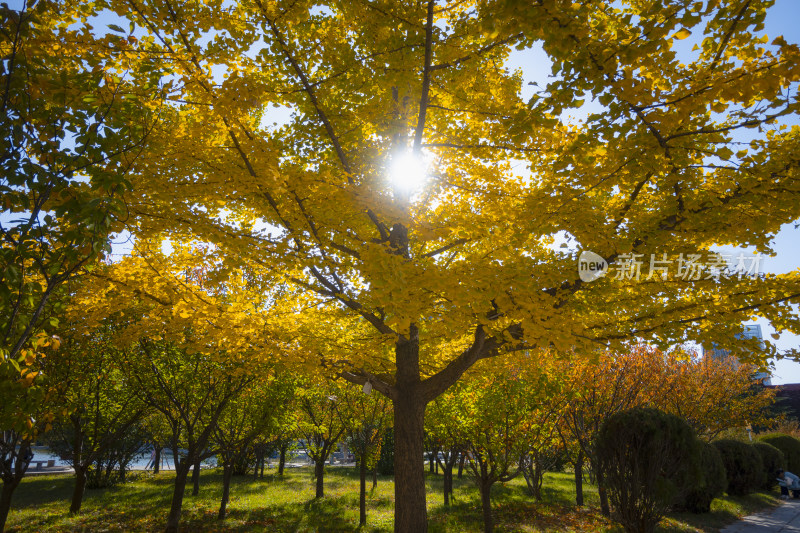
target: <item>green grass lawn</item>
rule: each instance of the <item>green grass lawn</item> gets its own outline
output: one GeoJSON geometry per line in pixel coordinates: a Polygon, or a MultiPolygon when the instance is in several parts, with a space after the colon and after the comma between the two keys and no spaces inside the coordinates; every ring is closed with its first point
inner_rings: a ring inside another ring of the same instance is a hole
{"type": "MultiPolygon", "coordinates": [[[[326,497],[315,501],[310,468],[288,469],[284,479],[271,476],[255,481],[249,476],[233,478],[228,520],[218,522],[216,515],[221,494],[221,471],[210,470],[202,472],[200,495],[195,497],[187,495],[183,502],[182,531],[288,531],[358,531],[358,477],[354,469],[334,467],[326,473],[326,497]]],[[[82,511],[77,517],[67,514],[74,479],[66,475],[25,478],[15,493],[7,531],[24,532],[113,532],[160,531],[164,525],[172,493],[173,472],[163,472],[156,476],[149,473],[133,474],[132,480],[109,489],[87,490],[82,511]]],[[[536,503],[528,496],[522,478],[495,487],[493,495],[497,531],[512,532],[621,531],[599,514],[597,491],[590,485],[585,486],[586,507],[579,509],[573,505],[575,493],[571,473],[546,475],[542,502],[536,503]]],[[[462,480],[455,480],[455,502],[449,509],[442,505],[442,476],[428,476],[428,504],[431,532],[482,532],[482,521],[477,491],[466,475],[462,480]]],[[[660,532],[715,531],[739,517],[779,503],[776,492],[772,494],[761,493],[741,498],[726,497],[715,501],[709,515],[673,514],[662,525],[660,532]]],[[[392,532],[393,486],[391,479],[381,477],[375,491],[368,491],[368,525],[363,531],[392,532]]]]}

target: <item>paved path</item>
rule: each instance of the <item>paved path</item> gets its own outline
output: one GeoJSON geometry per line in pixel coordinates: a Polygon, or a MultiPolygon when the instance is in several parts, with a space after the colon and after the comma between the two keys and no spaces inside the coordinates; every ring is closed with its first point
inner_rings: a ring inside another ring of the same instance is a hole
{"type": "Polygon", "coordinates": [[[721,533],[771,533],[775,532],[792,533],[800,533],[800,500],[787,500],[773,510],[746,517],[739,521],[721,530],[721,533]]]}

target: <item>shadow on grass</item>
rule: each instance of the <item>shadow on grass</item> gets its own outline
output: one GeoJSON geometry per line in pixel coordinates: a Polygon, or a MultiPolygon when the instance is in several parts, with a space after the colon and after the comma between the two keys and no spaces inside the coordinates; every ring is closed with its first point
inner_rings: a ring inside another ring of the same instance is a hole
{"type": "MultiPolygon", "coordinates": [[[[304,531],[389,533],[393,527],[393,505],[392,484],[383,478],[375,491],[368,490],[368,526],[358,528],[358,475],[353,469],[333,468],[326,476],[326,498],[314,499],[310,469],[294,470],[281,479],[275,475],[255,480],[250,475],[233,478],[228,518],[222,522],[216,518],[221,494],[221,472],[207,469],[201,473],[201,491],[195,498],[188,493],[184,500],[181,531],[228,532],[265,531],[287,532],[304,531]]],[[[164,527],[173,489],[174,472],[148,473],[138,474],[125,483],[105,489],[87,491],[81,515],[69,516],[68,509],[74,481],[71,475],[50,476],[25,479],[15,494],[8,526],[8,532],[104,532],[159,531],[164,527]]],[[[622,531],[601,516],[598,509],[596,488],[588,485],[585,492],[587,507],[574,507],[574,486],[570,474],[547,474],[541,503],[532,499],[523,480],[518,479],[506,484],[497,484],[493,490],[493,512],[497,530],[508,532],[622,531]]],[[[471,478],[454,479],[455,498],[450,508],[442,505],[442,476],[427,476],[430,528],[431,533],[477,533],[483,530],[479,494],[471,478]]],[[[658,529],[661,533],[696,531],[717,531],[741,516],[761,511],[778,503],[777,494],[761,493],[739,498],[727,497],[715,500],[712,513],[703,515],[671,514],[658,529]]]]}

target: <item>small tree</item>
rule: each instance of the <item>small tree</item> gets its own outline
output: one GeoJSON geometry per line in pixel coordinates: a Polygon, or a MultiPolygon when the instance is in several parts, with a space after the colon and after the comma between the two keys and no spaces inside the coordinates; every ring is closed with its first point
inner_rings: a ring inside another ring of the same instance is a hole
{"type": "Polygon", "coordinates": [[[574,458],[577,499],[582,505],[582,473],[584,460],[588,460],[594,477],[597,482],[602,514],[606,515],[610,513],[603,473],[599,468],[600,462],[596,455],[595,446],[600,429],[606,419],[619,412],[645,405],[652,394],[650,384],[664,383],[656,375],[664,370],[657,352],[640,344],[625,352],[602,352],[591,358],[574,358],[565,365],[564,373],[566,381],[574,384],[574,390],[562,421],[562,434],[572,445],[574,458]]]}
{"type": "Polygon", "coordinates": [[[275,372],[263,366],[251,368],[247,371],[257,378],[240,393],[234,397],[216,423],[214,438],[214,448],[218,450],[218,457],[223,467],[223,491],[218,516],[220,520],[227,518],[227,506],[229,499],[231,478],[236,463],[246,456],[254,439],[261,433],[268,433],[277,418],[277,412],[293,393],[293,387],[290,382],[277,379],[275,372]]]}
{"type": "Polygon", "coordinates": [[[564,453],[563,449],[554,445],[547,447],[532,447],[522,457],[520,463],[520,469],[524,477],[530,495],[537,501],[542,501],[542,489],[545,472],[552,471],[561,460],[564,453]]]}
{"type": "Polygon", "coordinates": [[[678,417],[649,408],[636,408],[615,414],[606,420],[599,432],[596,449],[601,468],[605,476],[614,518],[629,533],[651,533],[657,524],[672,505],[689,487],[694,474],[692,460],[698,449],[697,441],[690,426],[678,417]]]}
{"type": "Polygon", "coordinates": [[[363,527],[366,523],[366,476],[369,466],[374,468],[380,454],[380,446],[384,435],[391,422],[391,401],[384,396],[377,394],[365,394],[360,387],[356,388],[350,386],[340,390],[345,402],[342,408],[342,414],[346,428],[346,439],[349,447],[356,455],[358,461],[360,485],[359,492],[359,525],[363,527]]]}
{"type": "Polygon", "coordinates": [[[432,402],[427,406],[425,420],[425,430],[428,438],[436,440],[443,451],[442,458],[436,458],[443,470],[443,504],[449,507],[453,494],[453,471],[456,461],[465,454],[467,447],[464,434],[461,427],[457,422],[460,415],[457,402],[453,402],[453,394],[445,394],[432,402]]]}
{"type": "Polygon", "coordinates": [[[521,355],[513,361],[492,361],[491,365],[482,363],[467,374],[464,381],[435,402],[451,402],[452,423],[456,426],[470,455],[469,468],[480,491],[485,533],[492,533],[494,524],[491,503],[491,490],[495,483],[509,481],[519,474],[520,457],[530,449],[529,436],[536,433],[533,413],[545,403],[545,399],[555,393],[558,381],[548,372],[551,368],[543,352],[537,351],[521,355]]]}
{"type": "Polygon", "coordinates": [[[127,363],[129,367],[127,374],[142,402],[163,414],[172,430],[171,447],[176,451],[180,445],[187,451],[184,459],[176,462],[176,475],[172,501],[166,525],[167,533],[177,533],[186,483],[190,467],[215,453],[209,445],[220,418],[233,400],[255,379],[255,375],[247,372],[242,362],[233,359],[224,354],[191,353],[167,342],[143,339],[128,352],[127,363]]]}
{"type": "Polygon", "coordinates": [[[70,511],[75,514],[80,511],[84,492],[91,471],[91,485],[100,486],[110,479],[111,471],[118,465],[125,468],[118,460],[141,449],[141,444],[128,442],[124,437],[146,412],[147,408],[138,399],[130,383],[126,380],[120,365],[121,355],[108,341],[112,328],[104,327],[93,331],[74,329],[58,351],[54,352],[45,359],[45,370],[51,378],[53,390],[48,402],[52,411],[62,411],[63,415],[54,426],[53,431],[46,437],[51,447],[68,457],[76,476],[70,511]]]}
{"type": "Polygon", "coordinates": [[[298,403],[301,415],[298,425],[298,433],[304,437],[308,455],[315,461],[314,477],[316,481],[316,488],[315,497],[320,498],[324,496],[324,465],[336,445],[340,441],[346,430],[345,424],[340,412],[342,404],[339,387],[330,381],[327,386],[323,384],[309,384],[299,395],[298,403]]]}

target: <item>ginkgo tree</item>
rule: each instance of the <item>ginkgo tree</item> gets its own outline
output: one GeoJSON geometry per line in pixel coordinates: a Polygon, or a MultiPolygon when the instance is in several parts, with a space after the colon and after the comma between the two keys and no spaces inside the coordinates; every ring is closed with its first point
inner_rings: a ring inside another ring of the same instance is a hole
{"type": "Polygon", "coordinates": [[[39,359],[56,324],[64,284],[107,252],[110,233],[122,229],[121,220],[126,216],[122,195],[131,188],[128,172],[142,148],[161,102],[160,75],[154,64],[128,60],[117,52],[129,45],[127,37],[92,32],[85,22],[102,8],[94,2],[28,0],[0,5],[0,168],[0,405],[0,460],[4,494],[0,500],[0,532],[4,526],[11,494],[28,466],[16,452],[25,453],[40,428],[34,419],[45,420],[39,406],[46,395],[39,359]]]}
{"type": "Polygon", "coordinates": [[[339,389],[345,404],[340,412],[345,426],[345,440],[348,447],[356,457],[359,471],[359,526],[366,526],[366,477],[368,466],[375,470],[381,451],[381,445],[386,432],[390,428],[391,412],[390,400],[384,396],[376,394],[371,394],[369,387],[364,389],[352,387],[339,389]]]}
{"type": "MultiPolygon", "coordinates": [[[[491,489],[497,482],[509,482],[522,472],[522,461],[540,442],[542,434],[552,433],[566,395],[561,377],[557,375],[552,355],[538,350],[513,359],[490,365],[485,363],[474,366],[460,383],[431,403],[431,415],[446,420],[456,437],[454,441],[463,443],[463,449],[469,453],[469,469],[480,493],[485,533],[494,531],[494,519],[491,504],[491,489]]],[[[432,426],[435,432],[442,434],[441,424],[432,426]]],[[[449,482],[452,487],[452,470],[449,482]]]]}
{"type": "MultiPolygon", "coordinates": [[[[87,275],[72,298],[68,316],[79,315],[85,324],[102,321],[110,309],[116,310],[113,336],[108,340],[119,348],[119,364],[127,387],[134,392],[140,403],[161,415],[166,424],[170,447],[174,453],[176,474],[171,507],[166,522],[166,531],[178,531],[186,483],[190,468],[216,454],[221,444],[227,449],[222,453],[228,482],[240,442],[252,437],[274,412],[273,390],[265,384],[276,372],[267,363],[274,362],[280,352],[280,346],[262,312],[273,298],[261,288],[266,279],[232,267],[211,249],[192,243],[175,243],[170,255],[149,247],[149,243],[143,240],[136,244],[137,252],[118,262],[99,266],[87,275]],[[246,419],[248,415],[256,416],[261,411],[261,420],[252,427],[246,419]],[[257,404],[260,389],[266,396],[263,403],[257,404]],[[249,393],[247,402],[241,397],[249,393]]],[[[220,517],[226,516],[227,494],[221,506],[220,517]]]]}
{"type": "Polygon", "coordinates": [[[766,254],[779,227],[800,218],[799,128],[784,126],[796,115],[800,52],[794,44],[759,37],[769,2],[737,0],[639,2],[540,0],[389,2],[261,1],[108,0],[109,9],[131,20],[143,35],[125,54],[170,69],[170,105],[136,169],[136,196],[128,203],[133,234],[178,237],[211,243],[241,265],[276,273],[305,294],[307,308],[325,307],[361,321],[372,333],[341,343],[348,329],[317,324],[314,353],[352,382],[370,385],[393,400],[395,448],[395,530],[421,532],[427,529],[422,458],[424,406],[452,385],[477,360],[535,346],[582,350],[637,337],[667,345],[687,338],[722,343],[733,339],[743,318],[759,313],[781,330],[799,329],[792,305],[800,295],[797,273],[769,276],[732,275],[709,250],[717,244],[749,245],[766,254]],[[554,75],[532,98],[522,98],[522,74],[504,66],[512,49],[527,51],[541,46],[554,75]],[[580,277],[575,253],[590,251],[607,261],[611,274],[589,281],[580,277]],[[572,118],[587,99],[593,102],[591,115],[572,118]],[[520,160],[530,169],[522,176],[511,168],[520,160]],[[335,353],[325,347],[350,343],[352,349],[335,353]],[[566,239],[566,250],[553,246],[556,238],[566,239]]]}
{"type": "Polygon", "coordinates": [[[69,337],[65,337],[61,347],[46,358],[44,368],[52,381],[47,406],[59,415],[51,432],[46,435],[49,447],[65,454],[75,473],[75,484],[69,513],[76,513],[80,511],[90,471],[109,453],[147,412],[126,380],[120,364],[121,354],[109,341],[112,329],[108,324],[102,329],[87,332],[71,324],[69,337]]]}

